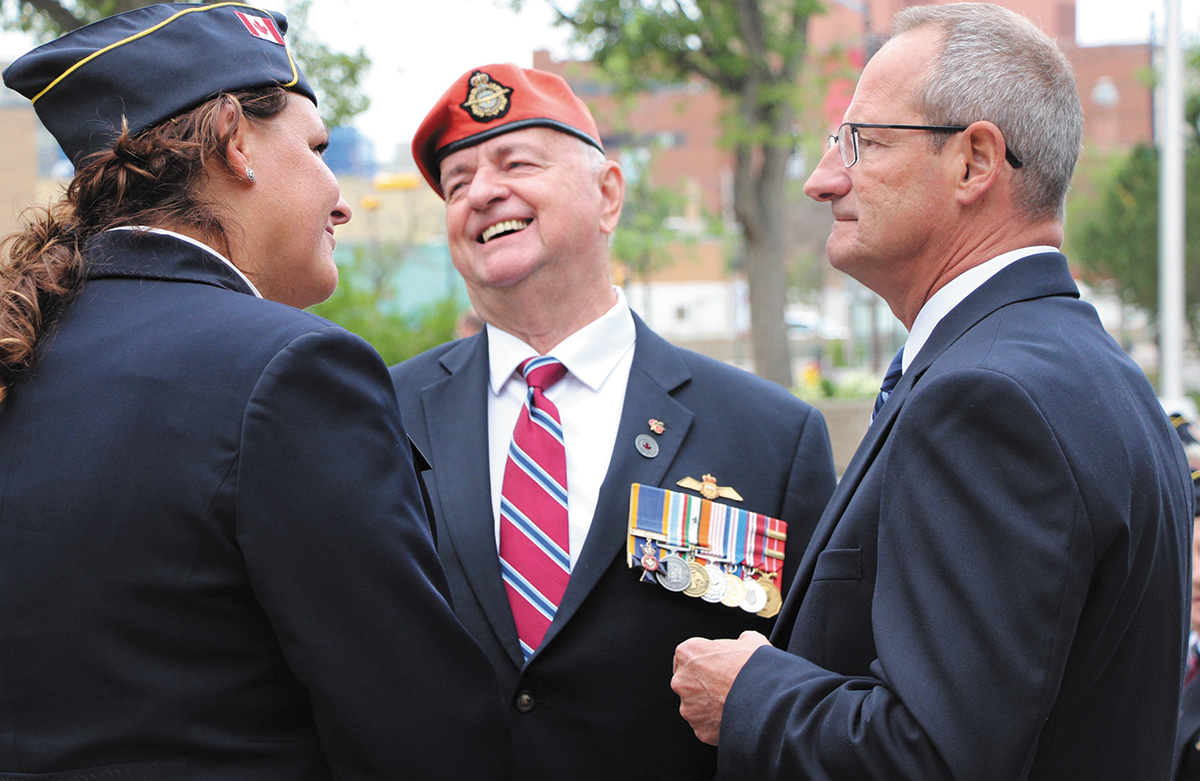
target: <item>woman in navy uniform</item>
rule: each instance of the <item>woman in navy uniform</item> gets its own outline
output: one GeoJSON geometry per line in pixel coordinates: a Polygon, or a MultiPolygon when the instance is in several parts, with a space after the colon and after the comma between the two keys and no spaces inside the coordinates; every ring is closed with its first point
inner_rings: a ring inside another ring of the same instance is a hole
{"type": "Polygon", "coordinates": [[[384,363],[364,341],[298,308],[326,299],[337,283],[333,231],[351,215],[321,154],[328,139],[311,91],[286,49],[284,17],[240,4],[154,6],[105,19],[32,51],[5,71],[5,83],[28,97],[77,169],[61,200],[34,214],[7,245],[0,281],[0,777],[149,779],[490,778],[503,775],[510,751],[495,680],[486,659],[453,616],[423,508],[411,452],[384,363]]]}

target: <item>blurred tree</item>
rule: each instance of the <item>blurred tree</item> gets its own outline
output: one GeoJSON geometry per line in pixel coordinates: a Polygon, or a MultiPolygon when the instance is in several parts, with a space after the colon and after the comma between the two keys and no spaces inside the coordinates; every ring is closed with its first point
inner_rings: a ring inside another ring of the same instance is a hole
{"type": "MultiPolygon", "coordinates": [[[[371,65],[370,58],[361,47],[353,54],[337,52],[313,37],[308,29],[307,18],[313,0],[291,0],[287,6],[289,44],[319,100],[322,118],[330,128],[346,123],[369,107],[369,99],[362,91],[361,85],[371,65]]],[[[0,0],[0,28],[32,32],[39,40],[46,41],[105,17],[155,4],[155,0],[0,0]]]]}
{"type": "Polygon", "coordinates": [[[749,284],[752,353],[757,374],[790,387],[793,380],[785,332],[786,170],[796,142],[797,108],[817,81],[800,79],[807,49],[808,16],[821,10],[820,0],[580,0],[571,13],[550,1],[561,22],[574,29],[574,41],[587,47],[600,67],[628,91],[667,81],[682,82],[699,76],[717,87],[731,102],[724,135],[735,158],[733,190],[734,210],[742,231],[745,267],[749,284]]]}
{"type": "Polygon", "coordinates": [[[655,186],[650,182],[651,153],[647,150],[638,150],[643,153],[623,154],[622,163],[627,183],[624,203],[619,223],[611,243],[611,254],[627,266],[631,276],[643,286],[642,310],[648,322],[652,316],[648,284],[652,274],[670,264],[672,260],[672,244],[679,241],[680,237],[666,226],[668,218],[679,215],[684,204],[684,197],[673,188],[655,186]]]}
{"type": "Polygon", "coordinates": [[[400,362],[452,339],[457,315],[462,307],[454,297],[448,297],[425,307],[415,314],[400,313],[382,304],[386,283],[380,283],[377,276],[378,264],[370,247],[360,245],[353,248],[350,261],[339,266],[340,278],[337,289],[327,301],[309,308],[313,313],[333,321],[371,343],[389,365],[400,362]]]}
{"type": "MultiPolygon", "coordinates": [[[[1093,284],[1110,284],[1123,303],[1144,311],[1156,323],[1158,312],[1158,183],[1159,165],[1157,149],[1139,144],[1105,176],[1094,194],[1073,200],[1068,227],[1069,250],[1084,272],[1085,280],[1093,284]]],[[[1188,229],[1185,246],[1185,312],[1193,339],[1200,342],[1200,231],[1188,229]]],[[[1185,118],[1194,131],[1200,122],[1200,90],[1196,86],[1195,76],[1200,73],[1200,51],[1199,47],[1190,50],[1186,57],[1191,83],[1186,101],[1185,118]]],[[[1193,132],[1185,151],[1185,182],[1200,183],[1200,138],[1193,132]]],[[[1188,186],[1185,198],[1185,225],[1200,226],[1200,193],[1195,186],[1188,186]]]]}
{"type": "MultiPolygon", "coordinates": [[[[1158,155],[1155,149],[1139,144],[1123,160],[1095,200],[1077,205],[1074,210],[1076,219],[1067,221],[1072,258],[1080,264],[1085,280],[1092,284],[1111,283],[1122,302],[1146,312],[1153,323],[1158,317],[1158,155]]],[[[1195,230],[1188,230],[1185,249],[1185,291],[1187,319],[1194,339],[1200,337],[1200,237],[1195,230]]],[[[1186,181],[1200,182],[1200,149],[1193,139],[1186,151],[1186,181]]],[[[1200,225],[1200,194],[1194,186],[1186,192],[1186,225],[1200,225]]]]}

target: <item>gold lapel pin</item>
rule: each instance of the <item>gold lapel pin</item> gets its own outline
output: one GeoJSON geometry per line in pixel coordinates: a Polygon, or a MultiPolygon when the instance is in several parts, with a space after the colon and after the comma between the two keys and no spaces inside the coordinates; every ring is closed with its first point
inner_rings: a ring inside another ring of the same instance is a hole
{"type": "Polygon", "coordinates": [[[648,421],[650,430],[655,434],[661,435],[665,429],[665,424],[661,421],[653,418],[648,421]]]}
{"type": "Polygon", "coordinates": [[[702,482],[690,477],[686,477],[677,482],[678,486],[697,491],[705,498],[711,500],[718,498],[724,498],[736,501],[743,501],[743,497],[731,487],[718,485],[715,477],[710,474],[705,474],[702,478],[702,482]]]}

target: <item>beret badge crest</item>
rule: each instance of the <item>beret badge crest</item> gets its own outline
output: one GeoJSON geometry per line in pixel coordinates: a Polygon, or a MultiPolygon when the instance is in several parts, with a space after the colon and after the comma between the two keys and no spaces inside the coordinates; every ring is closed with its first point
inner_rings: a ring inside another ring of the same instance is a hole
{"type": "Polygon", "coordinates": [[[460,106],[477,122],[485,123],[504,117],[508,112],[511,105],[510,95],[514,90],[492,79],[490,75],[482,71],[476,71],[470,76],[467,98],[460,106]]]}

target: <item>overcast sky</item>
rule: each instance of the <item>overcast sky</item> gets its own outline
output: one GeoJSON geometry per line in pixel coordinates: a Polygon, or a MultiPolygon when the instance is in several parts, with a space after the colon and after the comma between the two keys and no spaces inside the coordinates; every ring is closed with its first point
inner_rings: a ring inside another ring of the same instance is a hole
{"type": "MultiPolygon", "coordinates": [[[[472,66],[495,62],[513,62],[526,67],[532,65],[532,50],[546,48],[559,57],[568,55],[565,30],[552,28],[550,7],[542,0],[525,0],[523,13],[513,14],[505,0],[444,0],[416,3],[387,0],[314,0],[310,23],[315,33],[336,48],[351,51],[362,45],[375,62],[366,85],[373,107],[355,123],[375,142],[380,159],[392,158],[398,145],[406,143],[425,113],[455,79],[472,66]]],[[[1165,6],[1162,0],[1077,0],[1077,32],[1081,45],[1148,40],[1151,16],[1157,12],[1160,28],[1165,6]]],[[[0,35],[0,58],[10,60],[33,45],[21,35],[5,34],[0,35]]],[[[1195,35],[1200,29],[1200,0],[1182,0],[1184,29],[1195,35]]],[[[264,7],[283,9],[284,0],[258,0],[264,7]]]]}

